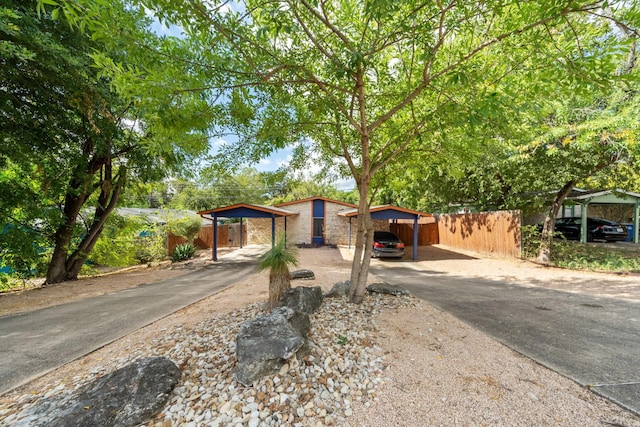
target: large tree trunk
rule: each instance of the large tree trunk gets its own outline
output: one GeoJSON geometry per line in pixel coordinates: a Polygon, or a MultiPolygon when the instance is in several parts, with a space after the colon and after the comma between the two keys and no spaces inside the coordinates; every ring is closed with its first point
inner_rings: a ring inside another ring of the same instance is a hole
{"type": "Polygon", "coordinates": [[[49,264],[45,283],[48,284],[58,283],[67,280],[67,258],[73,236],[73,232],[78,216],[86,197],[79,197],[71,193],[66,194],[63,212],[64,222],[56,231],[54,239],[54,250],[49,264]]]}
{"type": "MultiPolygon", "coordinates": [[[[117,203],[126,177],[126,168],[121,166],[116,180],[113,179],[111,162],[109,160],[104,166],[104,175],[100,181],[100,193],[91,225],[76,249],[70,253],[73,236],[73,232],[79,214],[91,192],[85,192],[79,195],[74,190],[70,191],[65,198],[64,217],[64,223],[58,229],[55,236],[55,243],[54,252],[47,271],[46,284],[52,284],[70,280],[76,280],[81,269],[86,261],[102,231],[105,222],[117,203]]],[[[76,184],[72,184],[71,189],[83,188],[77,185],[78,180],[73,180],[76,184]]]]}
{"type": "Polygon", "coordinates": [[[372,248],[371,247],[373,240],[373,224],[370,215],[369,209],[368,192],[369,187],[368,183],[360,185],[360,200],[358,208],[356,245],[352,264],[349,295],[349,301],[353,303],[360,303],[363,301],[367,280],[372,248]]]}
{"type": "MultiPolygon", "coordinates": [[[[370,264],[373,240],[373,224],[370,214],[370,209],[369,192],[371,179],[370,174],[370,162],[368,156],[368,150],[363,149],[363,156],[362,174],[358,182],[359,196],[360,198],[358,208],[356,245],[352,265],[349,294],[349,302],[358,304],[362,302],[364,297],[370,264]]],[[[364,147],[365,142],[363,140],[363,148],[369,147],[367,138],[366,147],[364,147]]]]}
{"type": "Polygon", "coordinates": [[[541,244],[538,255],[537,261],[546,264],[550,263],[551,257],[551,249],[556,218],[561,207],[564,201],[575,185],[575,181],[568,181],[556,195],[547,215],[544,222],[541,237],[541,244]]]}

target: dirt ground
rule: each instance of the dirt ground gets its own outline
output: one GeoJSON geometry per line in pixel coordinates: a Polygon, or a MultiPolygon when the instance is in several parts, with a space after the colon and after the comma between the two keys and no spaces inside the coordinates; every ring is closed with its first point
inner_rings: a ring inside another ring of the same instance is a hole
{"type": "MultiPolygon", "coordinates": [[[[494,340],[443,312],[423,303],[419,310],[405,309],[383,314],[378,321],[380,328],[377,339],[388,365],[387,378],[376,403],[369,407],[355,405],[349,425],[366,426],[407,425],[536,425],[597,426],[603,425],[640,426],[640,418],[599,397],[569,380],[512,351],[494,340]]],[[[178,327],[186,331],[216,313],[225,313],[257,301],[266,301],[268,294],[268,272],[260,272],[236,285],[178,311],[0,397],[0,407],[11,408],[27,396],[59,384],[74,384],[102,369],[112,360],[141,351],[163,332],[178,327]]],[[[518,260],[483,258],[438,247],[421,248],[420,261],[406,264],[416,268],[463,276],[497,280],[510,280],[525,286],[549,287],[574,292],[640,301],[640,280],[635,277],[551,269],[518,260]]],[[[210,262],[210,251],[202,251],[192,261],[131,269],[122,272],[0,296],[0,316],[107,293],[146,283],[152,283],[184,274],[210,262]]],[[[300,268],[312,269],[316,275],[313,285],[329,290],[335,282],[349,279],[350,253],[345,249],[299,249],[300,268]]],[[[372,260],[373,264],[396,261],[372,260]]],[[[371,274],[369,282],[378,280],[371,274]]]]}

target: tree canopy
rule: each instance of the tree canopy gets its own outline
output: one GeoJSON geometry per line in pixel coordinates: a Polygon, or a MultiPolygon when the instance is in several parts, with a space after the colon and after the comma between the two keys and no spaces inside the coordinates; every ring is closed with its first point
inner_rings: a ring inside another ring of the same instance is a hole
{"type": "MultiPolygon", "coordinates": [[[[0,8],[2,23],[0,30],[0,123],[0,167],[0,226],[13,237],[2,241],[2,252],[5,259],[33,258],[35,251],[26,251],[29,240],[39,242],[36,252],[48,255],[47,282],[52,283],[76,278],[102,229],[107,218],[116,205],[128,182],[155,180],[207,146],[206,140],[194,127],[172,125],[176,109],[169,105],[153,108],[134,97],[114,92],[111,80],[96,67],[90,55],[97,51],[117,62],[126,64],[132,51],[117,33],[113,33],[109,45],[73,30],[65,19],[52,19],[58,11],[38,13],[32,5],[6,0],[0,8]]],[[[144,15],[131,13],[122,8],[119,22],[113,28],[128,26],[141,34],[148,23],[144,15]]]]}
{"type": "MultiPolygon", "coordinates": [[[[189,71],[198,77],[201,86],[183,86],[182,91],[199,91],[212,104],[216,119],[210,124],[215,133],[231,128],[240,138],[221,155],[256,159],[289,144],[296,146],[296,155],[303,156],[306,149],[315,149],[337,169],[354,177],[360,193],[356,246],[351,278],[351,301],[361,302],[369,266],[373,225],[368,211],[376,187],[384,183],[375,176],[391,176],[394,169],[403,171],[403,162],[420,153],[422,159],[435,158],[448,168],[462,170],[466,157],[481,152],[492,138],[485,135],[498,132],[513,112],[526,105],[521,102],[523,87],[527,95],[548,96],[560,86],[579,92],[605,86],[615,80],[619,59],[627,54],[632,44],[612,31],[611,21],[635,35],[640,17],[636,1],[549,1],[517,2],[499,1],[480,2],[384,0],[318,0],[247,1],[219,4],[172,0],[147,0],[138,2],[153,13],[164,23],[181,26],[189,47],[189,71]]],[[[109,4],[108,0],[91,1],[61,1],[64,13],[79,25],[97,26],[99,12],[109,4]]],[[[139,68],[101,62],[124,86],[136,91],[147,87],[136,82],[141,73],[139,68]]]]}

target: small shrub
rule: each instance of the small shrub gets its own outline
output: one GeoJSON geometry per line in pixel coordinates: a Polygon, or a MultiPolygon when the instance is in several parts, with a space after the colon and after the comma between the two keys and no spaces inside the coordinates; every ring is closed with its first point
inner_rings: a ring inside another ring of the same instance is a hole
{"type": "Polygon", "coordinates": [[[529,259],[537,257],[539,251],[542,243],[541,240],[541,234],[537,226],[533,225],[527,225],[521,227],[522,242],[522,257],[525,259],[529,259]]]}
{"type": "Polygon", "coordinates": [[[195,238],[200,230],[202,226],[202,219],[199,217],[193,216],[195,217],[188,217],[177,219],[171,219],[167,221],[166,227],[169,232],[177,236],[184,237],[188,242],[192,242],[195,238]]]}
{"type": "Polygon", "coordinates": [[[154,261],[160,261],[166,259],[167,255],[166,240],[166,236],[159,226],[156,231],[143,233],[136,238],[135,243],[135,259],[144,264],[154,261]]]}
{"type": "Polygon", "coordinates": [[[339,334],[337,336],[337,342],[338,344],[343,346],[347,344],[348,343],[348,339],[346,336],[339,334]]]}
{"type": "Polygon", "coordinates": [[[259,261],[259,266],[260,270],[269,269],[269,300],[268,304],[270,308],[275,308],[278,304],[281,296],[286,290],[290,288],[290,277],[289,266],[298,264],[296,251],[291,248],[286,247],[284,236],[281,236],[273,247],[267,252],[260,256],[259,261]]]}
{"type": "Polygon", "coordinates": [[[171,253],[171,258],[172,262],[177,262],[186,260],[191,258],[195,255],[196,249],[194,245],[190,243],[186,243],[188,244],[183,244],[177,245],[172,254],[171,253]]]}
{"type": "Polygon", "coordinates": [[[640,271],[640,250],[633,248],[617,248],[609,244],[583,244],[576,242],[559,241],[554,243],[552,254],[552,261],[554,265],[565,268],[581,270],[591,270],[624,273],[627,272],[636,272],[640,271]]]}

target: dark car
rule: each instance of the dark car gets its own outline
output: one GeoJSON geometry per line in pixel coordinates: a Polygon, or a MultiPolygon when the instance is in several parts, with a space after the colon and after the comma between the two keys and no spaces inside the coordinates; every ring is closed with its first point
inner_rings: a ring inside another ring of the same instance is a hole
{"type": "Polygon", "coordinates": [[[374,231],[374,239],[372,256],[378,258],[402,258],[404,255],[405,244],[393,233],[385,231],[374,231]]]}
{"type": "MultiPolygon", "coordinates": [[[[625,226],[606,219],[596,218],[587,218],[587,241],[593,241],[597,240],[606,241],[624,241],[628,236],[628,232],[625,226]]],[[[582,221],[581,217],[569,217],[565,218],[557,218],[555,226],[555,231],[561,233],[567,240],[580,240],[581,227],[582,221]]]]}

